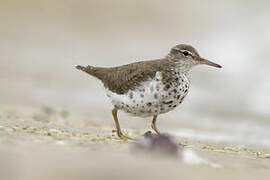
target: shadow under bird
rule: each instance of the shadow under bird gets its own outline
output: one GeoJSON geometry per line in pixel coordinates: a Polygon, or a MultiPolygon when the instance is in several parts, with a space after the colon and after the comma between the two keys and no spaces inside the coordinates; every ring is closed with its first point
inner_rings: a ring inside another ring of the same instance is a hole
{"type": "Polygon", "coordinates": [[[77,65],[76,68],[89,74],[101,80],[106,90],[107,95],[110,99],[114,107],[112,113],[115,123],[118,137],[124,139],[131,139],[124,135],[121,130],[117,115],[118,110],[122,110],[127,113],[141,117],[153,117],[151,128],[158,134],[161,132],[156,128],[157,115],[171,111],[181,104],[188,93],[190,86],[190,69],[197,65],[203,64],[219,68],[223,67],[201,57],[200,56],[196,49],[189,45],[181,44],[173,47],[170,51],[168,55],[161,59],[137,62],[120,66],[107,68],[103,67],[83,66],[77,65]]]}

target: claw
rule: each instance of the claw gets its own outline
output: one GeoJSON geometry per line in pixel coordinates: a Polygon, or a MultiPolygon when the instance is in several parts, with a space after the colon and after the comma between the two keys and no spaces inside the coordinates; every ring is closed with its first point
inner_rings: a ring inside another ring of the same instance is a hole
{"type": "Polygon", "coordinates": [[[133,139],[125,135],[120,131],[117,131],[117,134],[120,139],[125,140],[133,140],[133,139]]]}

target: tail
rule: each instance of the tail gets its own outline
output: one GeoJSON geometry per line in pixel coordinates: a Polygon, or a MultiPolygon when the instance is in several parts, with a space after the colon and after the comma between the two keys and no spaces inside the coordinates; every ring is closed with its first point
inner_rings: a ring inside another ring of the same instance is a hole
{"type": "Polygon", "coordinates": [[[89,66],[91,65],[86,66],[76,65],[76,67],[75,65],[76,69],[83,71],[101,80],[105,78],[103,77],[107,74],[106,73],[107,68],[97,67],[89,66]]]}

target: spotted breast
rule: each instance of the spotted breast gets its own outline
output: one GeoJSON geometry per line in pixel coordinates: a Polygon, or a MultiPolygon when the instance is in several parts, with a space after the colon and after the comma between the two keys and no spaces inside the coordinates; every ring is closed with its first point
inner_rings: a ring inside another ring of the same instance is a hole
{"type": "Polygon", "coordinates": [[[117,109],[124,110],[125,112],[135,116],[146,117],[152,116],[168,112],[172,110],[180,104],[181,104],[186,95],[187,95],[190,83],[189,78],[188,80],[187,75],[176,71],[171,81],[167,83],[162,80],[162,73],[157,71],[155,77],[143,82],[134,90],[130,90],[123,94],[118,94],[113,92],[106,88],[107,95],[110,99],[112,103],[117,109]]]}

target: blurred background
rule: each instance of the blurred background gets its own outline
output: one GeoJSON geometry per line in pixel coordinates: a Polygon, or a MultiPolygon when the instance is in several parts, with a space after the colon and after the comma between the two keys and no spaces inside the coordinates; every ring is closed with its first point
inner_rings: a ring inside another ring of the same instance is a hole
{"type": "MultiPolygon", "coordinates": [[[[201,56],[220,64],[224,67],[220,69],[203,66],[197,67],[192,70],[192,87],[189,95],[177,110],[161,116],[158,125],[162,131],[169,131],[173,134],[181,137],[194,138],[208,141],[225,142],[270,147],[270,98],[269,94],[270,84],[269,78],[270,50],[269,1],[219,0],[191,1],[171,0],[167,1],[157,0],[138,0],[134,1],[116,0],[50,0],[46,1],[28,0],[0,0],[0,105],[15,106],[39,107],[46,106],[66,109],[71,114],[81,110],[86,114],[89,121],[95,121],[95,117],[101,117],[107,125],[114,126],[110,112],[111,105],[105,94],[101,83],[97,80],[78,71],[74,68],[75,64],[102,66],[116,66],[142,60],[164,57],[174,45],[182,43],[190,44],[198,50],[201,56]]],[[[120,120],[123,127],[129,127],[136,128],[147,127],[147,121],[121,114],[120,120]]]]}

